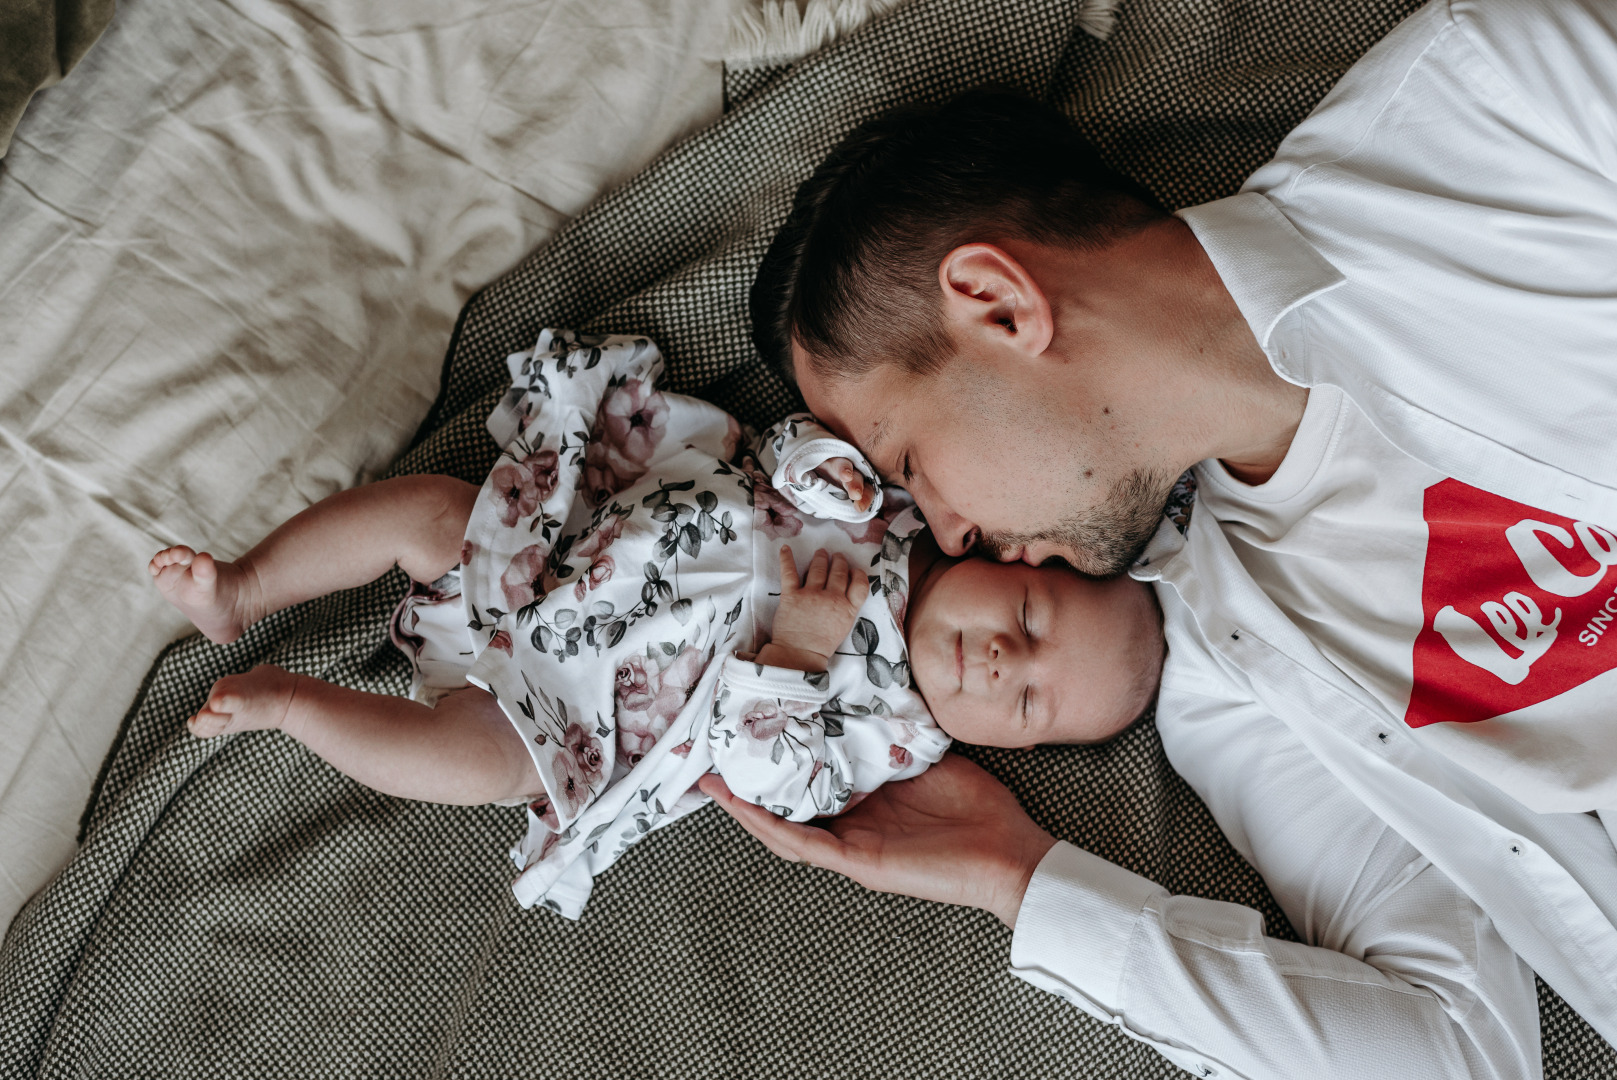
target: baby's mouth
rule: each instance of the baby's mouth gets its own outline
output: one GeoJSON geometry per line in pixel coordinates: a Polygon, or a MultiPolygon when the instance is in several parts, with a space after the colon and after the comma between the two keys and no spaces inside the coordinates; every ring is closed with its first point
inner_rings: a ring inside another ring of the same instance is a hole
{"type": "Polygon", "coordinates": [[[957,691],[963,691],[963,632],[957,632],[956,651],[955,659],[956,663],[957,687],[957,691]]]}

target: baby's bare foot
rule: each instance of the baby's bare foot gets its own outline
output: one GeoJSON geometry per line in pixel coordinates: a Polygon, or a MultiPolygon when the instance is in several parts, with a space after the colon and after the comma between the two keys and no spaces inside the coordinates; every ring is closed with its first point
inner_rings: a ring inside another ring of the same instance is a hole
{"type": "Polygon", "coordinates": [[[207,638],[218,644],[227,644],[236,640],[253,620],[248,613],[249,591],[245,573],[237,564],[215,559],[209,554],[181,545],[166,548],[151,559],[148,568],[159,590],[167,600],[184,613],[207,638]]]}
{"type": "Polygon", "coordinates": [[[201,739],[228,733],[278,728],[282,726],[293,698],[297,676],[273,665],[261,665],[244,674],[226,676],[216,681],[202,710],[187,723],[191,733],[201,739]]]}

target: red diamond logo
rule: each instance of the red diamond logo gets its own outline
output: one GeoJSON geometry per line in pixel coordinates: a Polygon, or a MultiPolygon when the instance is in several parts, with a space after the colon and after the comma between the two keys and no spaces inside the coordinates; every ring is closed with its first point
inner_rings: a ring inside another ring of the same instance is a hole
{"type": "Polygon", "coordinates": [[[1553,698],[1617,665],[1617,536],[1604,528],[1541,511],[1448,479],[1426,489],[1423,510],[1429,533],[1422,590],[1424,624],[1413,646],[1413,688],[1405,720],[1412,728],[1440,722],[1475,723],[1553,698]]]}

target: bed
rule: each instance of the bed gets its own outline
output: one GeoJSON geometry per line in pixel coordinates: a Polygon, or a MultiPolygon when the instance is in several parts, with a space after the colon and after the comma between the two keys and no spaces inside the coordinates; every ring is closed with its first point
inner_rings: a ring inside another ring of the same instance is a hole
{"type": "MultiPolygon", "coordinates": [[[[649,334],[665,349],[671,388],[708,397],[758,425],[794,403],[750,349],[745,286],[798,181],[844,128],[880,107],[991,80],[1022,85],[1067,109],[1115,162],[1175,206],[1231,192],[1352,61],[1415,3],[1392,0],[1356,5],[1133,0],[1103,44],[1081,0],[914,0],[799,64],[719,68],[724,34],[697,5],[539,4],[477,11],[287,7],[240,1],[211,13],[129,5],[73,78],[74,106],[30,111],[0,175],[4,352],[26,360],[0,372],[12,569],[4,592],[18,630],[5,671],[8,779],[0,806],[0,857],[20,911],[0,955],[0,1075],[923,1076],[1178,1075],[1155,1054],[1006,974],[1007,933],[986,915],[868,894],[829,874],[774,861],[713,808],[636,847],[601,883],[579,924],[514,907],[501,854],[521,825],[516,811],[403,804],[357,788],[285,738],[263,733],[198,744],[179,728],[215,676],[267,659],[363,688],[401,691],[408,679],[383,623],[404,585],[398,576],[280,614],[225,649],[184,637],[152,597],[140,567],[156,543],[202,535],[228,553],[325,492],[386,472],[445,471],[480,480],[494,454],[481,420],[501,391],[502,360],[546,324],[649,334]],[[92,122],[103,136],[88,160],[73,132],[92,122]],[[480,74],[468,98],[449,90],[469,63],[480,74]],[[712,124],[659,157],[661,146],[708,120],[712,124]]],[[[1282,937],[1292,928],[1165,759],[1147,721],[1108,747],[973,754],[1012,786],[1046,827],[1175,890],[1251,904],[1282,937]]],[[[1617,1076],[1613,1051],[1541,986],[1548,1076],[1617,1076]]]]}
{"type": "Polygon", "coordinates": [[[185,541],[241,552],[269,525],[317,497],[378,475],[408,443],[436,394],[444,344],[463,301],[682,134],[718,116],[729,11],[697,0],[542,0],[518,3],[245,0],[215,6],[132,0],[70,78],[37,96],[0,167],[0,505],[4,661],[0,673],[0,927],[68,859],[91,783],[143,676],[165,644],[190,629],[153,594],[140,567],[161,544],[185,541]]]}

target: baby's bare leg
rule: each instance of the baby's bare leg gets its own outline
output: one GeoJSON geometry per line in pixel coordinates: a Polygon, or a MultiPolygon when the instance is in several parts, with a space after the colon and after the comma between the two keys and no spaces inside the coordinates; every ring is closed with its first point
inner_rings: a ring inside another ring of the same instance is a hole
{"type": "Polygon", "coordinates": [[[211,640],[221,644],[234,641],[250,624],[283,607],[370,582],[398,564],[413,580],[430,583],[457,565],[468,519],[479,488],[453,477],[424,475],[394,478],[334,494],[289,519],[234,564],[182,546],[167,548],[152,558],[149,569],[160,591],[211,640]]]}
{"type": "Polygon", "coordinates": [[[203,738],[232,732],[279,728],[351,778],[384,794],[430,802],[470,805],[536,795],[544,790],[521,738],[490,694],[476,687],[449,693],[433,708],[407,699],[352,690],[267,665],[217,680],[203,709],[189,724],[192,733],[203,738]]]}

